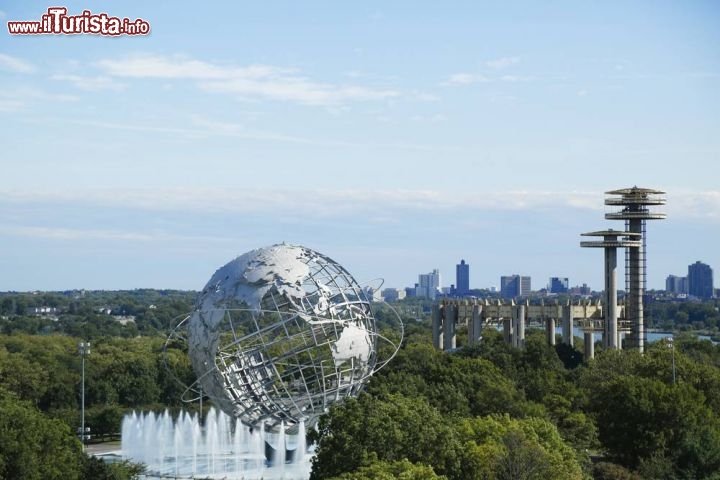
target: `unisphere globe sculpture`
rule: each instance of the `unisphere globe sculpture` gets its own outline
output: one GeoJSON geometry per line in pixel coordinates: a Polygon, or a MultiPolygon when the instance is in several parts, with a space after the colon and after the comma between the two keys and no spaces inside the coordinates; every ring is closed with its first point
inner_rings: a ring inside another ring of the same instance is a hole
{"type": "Polygon", "coordinates": [[[342,266],[322,254],[301,246],[280,244],[251,251],[238,257],[217,270],[199,296],[196,308],[187,320],[187,336],[190,359],[199,381],[190,390],[209,396],[220,409],[251,427],[263,425],[268,429],[277,429],[281,424],[290,428],[300,423],[311,424],[334,403],[358,394],[371,374],[390,360],[399,347],[399,341],[393,342],[380,334],[368,300],[362,288],[342,266]],[[388,358],[379,358],[378,341],[390,343],[388,358]]]}

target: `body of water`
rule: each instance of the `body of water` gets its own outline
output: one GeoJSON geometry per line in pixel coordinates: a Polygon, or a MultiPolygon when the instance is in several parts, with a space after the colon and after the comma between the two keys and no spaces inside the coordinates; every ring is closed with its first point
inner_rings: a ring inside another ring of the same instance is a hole
{"type": "MultiPolygon", "coordinates": [[[[648,343],[652,343],[660,340],[668,338],[673,336],[673,332],[666,332],[650,331],[646,333],[646,338],[648,343]]],[[[697,335],[697,338],[702,341],[704,340],[709,341],[716,345],[719,342],[715,342],[707,335],[697,335]]],[[[575,336],[583,338],[584,334],[580,328],[576,327],[573,330],[574,337],[575,336]]],[[[603,338],[601,333],[595,333],[594,336],[595,341],[599,341],[603,338]]]]}
{"type": "MultiPolygon", "coordinates": [[[[652,343],[664,339],[674,336],[672,332],[650,331],[652,332],[646,332],[646,338],[648,343],[652,343]]],[[[714,341],[707,335],[697,335],[697,338],[702,341],[709,341],[716,345],[719,343],[714,341]]],[[[573,334],[576,337],[584,338],[584,332],[578,327],[574,327],[573,334]]],[[[594,341],[602,341],[602,333],[594,333],[594,341]]],[[[529,325],[526,330],[536,330],[544,327],[540,327],[536,325],[529,325]]],[[[562,331],[560,325],[556,325],[556,335],[560,335],[562,331]]],[[[501,324],[496,324],[495,328],[502,332],[503,328],[501,324]]]]}

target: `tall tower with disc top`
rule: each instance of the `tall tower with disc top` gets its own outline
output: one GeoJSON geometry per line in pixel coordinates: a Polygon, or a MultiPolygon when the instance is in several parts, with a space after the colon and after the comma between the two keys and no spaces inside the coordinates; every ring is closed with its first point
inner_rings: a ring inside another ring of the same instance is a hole
{"type": "Polygon", "coordinates": [[[634,186],[630,188],[614,190],[606,192],[605,205],[619,209],[606,213],[605,218],[611,220],[625,220],[625,232],[637,238],[640,233],[641,245],[637,248],[626,248],[626,316],[631,324],[631,334],[626,338],[627,348],[634,348],[643,353],[646,336],[644,324],[643,301],[646,285],[646,220],[661,220],[667,218],[665,213],[651,211],[649,207],[661,206],[666,204],[666,199],[661,196],[666,193],[662,191],[634,186]]]}

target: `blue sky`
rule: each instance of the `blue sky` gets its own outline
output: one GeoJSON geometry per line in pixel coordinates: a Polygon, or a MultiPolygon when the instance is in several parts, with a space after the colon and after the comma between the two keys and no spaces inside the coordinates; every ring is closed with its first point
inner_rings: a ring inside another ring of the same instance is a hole
{"type": "Polygon", "coordinates": [[[0,3],[0,290],[150,287],[200,289],[219,266],[249,249],[284,241],[309,246],[343,263],[361,282],[383,276],[386,286],[412,286],[419,274],[440,268],[445,286],[454,283],[454,266],[462,257],[471,264],[471,287],[497,286],[501,274],[531,274],[534,289],[545,285],[549,276],[568,276],[572,285],[584,282],[601,289],[602,253],[579,248],[579,233],[617,225],[603,219],[603,191],[637,184],[666,190],[668,220],[648,225],[649,286],[662,289],[666,274],[685,274],[688,264],[700,259],[719,270],[720,204],[720,4],[712,1],[541,2],[213,2],[213,9],[197,9],[198,2],[66,2],[70,15],[83,10],[150,22],[150,36],[12,36],[4,26],[8,20],[38,20],[51,4],[32,1],[0,3]]]}

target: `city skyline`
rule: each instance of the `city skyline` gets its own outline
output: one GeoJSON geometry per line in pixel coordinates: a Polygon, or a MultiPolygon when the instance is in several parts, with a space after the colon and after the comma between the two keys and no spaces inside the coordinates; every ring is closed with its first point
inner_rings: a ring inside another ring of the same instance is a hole
{"type": "MultiPolygon", "coordinates": [[[[532,292],[546,290],[550,293],[563,293],[569,289],[576,287],[580,287],[588,283],[581,280],[572,283],[568,277],[549,276],[548,283],[531,290],[532,292]],[[559,291],[552,292],[553,288],[559,291]]],[[[665,278],[665,288],[656,288],[653,290],[663,290],[675,293],[688,293],[688,280],[689,276],[680,276],[670,273],[665,278]]],[[[714,288],[713,273],[712,267],[698,260],[687,266],[688,271],[692,271],[693,267],[701,269],[703,273],[701,275],[702,280],[710,279],[710,288],[714,288]]],[[[481,285],[476,285],[469,283],[469,290],[479,290],[495,288],[499,292],[501,291],[503,279],[512,279],[512,277],[525,278],[530,278],[533,276],[521,276],[517,274],[510,275],[501,275],[499,284],[481,285]]],[[[461,258],[461,263],[456,265],[456,273],[460,266],[465,267],[468,277],[470,264],[461,258]]],[[[458,290],[457,284],[449,284],[445,285],[441,283],[438,288],[448,288],[453,285],[458,290]]],[[[443,274],[439,269],[434,269],[440,276],[443,274]]],[[[593,290],[598,291],[602,291],[602,287],[593,290]]],[[[618,268],[624,269],[622,265],[618,268]]],[[[622,286],[620,290],[625,289],[622,286]]]]}
{"type": "Polygon", "coordinates": [[[450,279],[460,258],[472,266],[471,286],[498,286],[498,276],[517,271],[544,282],[557,274],[600,291],[604,275],[596,254],[579,248],[580,233],[613,226],[602,219],[604,191],[636,185],[666,190],[668,219],[648,228],[648,289],[663,289],[667,274],[682,271],[697,258],[716,268],[720,263],[720,193],[715,174],[720,156],[720,54],[720,7],[714,2],[605,2],[590,5],[564,0],[546,6],[527,0],[493,4],[463,1],[450,6],[431,2],[279,2],[271,6],[260,3],[216,2],[211,10],[179,2],[66,3],[70,15],[86,10],[148,22],[149,35],[106,37],[98,35],[10,35],[5,27],[7,21],[40,20],[50,4],[32,1],[0,4],[0,141],[3,145],[0,213],[0,291],[158,288],[201,289],[216,269],[244,251],[283,242],[305,245],[342,263],[362,284],[383,276],[386,287],[413,286],[418,273],[437,268],[450,279]],[[233,22],[217,22],[219,14],[233,22]]]}

